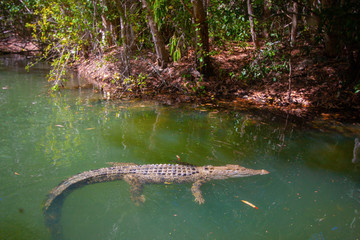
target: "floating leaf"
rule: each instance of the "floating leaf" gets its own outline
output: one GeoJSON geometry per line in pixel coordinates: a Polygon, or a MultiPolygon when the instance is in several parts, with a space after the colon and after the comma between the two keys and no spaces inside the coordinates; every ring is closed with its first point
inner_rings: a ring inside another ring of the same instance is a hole
{"type": "Polygon", "coordinates": [[[241,201],[250,206],[256,209],[258,209],[258,207],[257,207],[253,204],[247,201],[243,200],[241,200],[241,201]]]}

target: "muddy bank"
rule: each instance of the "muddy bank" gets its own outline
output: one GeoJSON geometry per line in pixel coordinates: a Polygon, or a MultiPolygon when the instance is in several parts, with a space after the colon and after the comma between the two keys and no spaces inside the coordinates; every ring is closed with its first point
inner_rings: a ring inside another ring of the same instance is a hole
{"type": "Polygon", "coordinates": [[[3,38],[0,39],[0,54],[23,54],[34,55],[38,53],[40,49],[39,48],[32,40],[28,38],[24,38],[14,34],[7,37],[3,38]]]}
{"type": "Polygon", "coordinates": [[[331,118],[355,121],[359,119],[360,101],[360,94],[348,89],[344,90],[342,84],[344,75],[348,67],[345,60],[341,58],[333,59],[328,59],[321,53],[321,49],[317,48],[310,52],[303,53],[303,49],[300,47],[291,51],[292,70],[290,76],[289,71],[282,73],[274,73],[258,81],[245,81],[236,76],[240,75],[242,70],[253,58],[254,50],[251,45],[247,47],[240,47],[235,44],[212,50],[217,53],[211,56],[214,72],[213,76],[202,80],[200,73],[195,69],[194,57],[191,51],[178,62],[171,62],[167,68],[163,69],[157,65],[155,55],[149,51],[144,51],[130,60],[131,70],[125,75],[125,66],[120,62],[122,52],[122,48],[113,48],[101,57],[91,56],[87,59],[82,59],[72,66],[78,73],[96,86],[99,90],[104,91],[105,98],[124,98],[133,97],[157,100],[171,105],[186,102],[196,102],[200,104],[229,105],[237,108],[250,107],[261,108],[302,117],[308,117],[321,116],[321,114],[330,114],[331,118]],[[272,79],[276,75],[276,82],[272,79]]]}

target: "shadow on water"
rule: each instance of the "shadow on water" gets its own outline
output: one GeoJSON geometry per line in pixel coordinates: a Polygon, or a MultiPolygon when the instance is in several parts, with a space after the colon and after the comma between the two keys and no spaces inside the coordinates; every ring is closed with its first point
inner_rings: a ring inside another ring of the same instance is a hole
{"type": "Polygon", "coordinates": [[[49,208],[48,210],[44,211],[44,219],[45,225],[48,231],[50,232],[52,240],[62,240],[63,238],[63,231],[62,227],[61,222],[62,209],[65,198],[65,196],[60,196],[62,197],[57,198],[49,208]]]}
{"type": "MultiPolygon", "coordinates": [[[[31,60],[36,59],[32,56],[28,56],[16,54],[10,54],[6,55],[0,55],[0,70],[4,70],[9,71],[7,70],[15,71],[18,73],[28,73],[25,68],[29,63],[31,60]]],[[[40,62],[32,66],[31,71],[32,74],[37,73],[42,73],[47,74],[49,70],[49,66],[50,65],[45,62],[40,62]]]]}
{"type": "Polygon", "coordinates": [[[292,142],[289,147],[283,150],[282,155],[284,160],[289,159],[301,158],[308,167],[314,169],[322,169],[345,174],[349,174],[354,176],[358,175],[360,169],[360,165],[352,163],[354,146],[354,138],[342,136],[334,133],[332,134],[320,134],[312,132],[307,132],[298,139],[292,142]]]}

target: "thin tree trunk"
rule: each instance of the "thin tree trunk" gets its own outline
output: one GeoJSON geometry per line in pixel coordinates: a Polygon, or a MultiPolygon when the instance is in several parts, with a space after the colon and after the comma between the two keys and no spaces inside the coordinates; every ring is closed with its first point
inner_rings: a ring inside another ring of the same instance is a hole
{"type": "Polygon", "coordinates": [[[165,69],[169,61],[169,55],[165,47],[165,44],[162,36],[160,32],[159,31],[154,19],[153,13],[147,2],[147,0],[141,0],[143,8],[146,9],[147,13],[147,18],[150,30],[152,34],[153,41],[155,46],[156,53],[158,58],[158,65],[165,69]]]}
{"type": "Polygon", "coordinates": [[[126,9],[123,8],[127,6],[122,4],[119,0],[116,3],[117,8],[120,14],[120,27],[123,50],[121,55],[122,61],[125,65],[125,69],[123,73],[126,77],[130,76],[131,72],[131,66],[129,62],[131,45],[132,44],[132,40],[130,36],[129,30],[130,28],[129,23],[127,18],[126,9]]]}
{"type": "Polygon", "coordinates": [[[211,75],[211,66],[209,54],[210,45],[209,44],[209,36],[207,19],[207,15],[202,0],[191,0],[193,7],[193,12],[192,16],[195,22],[196,26],[196,38],[197,60],[199,67],[200,73],[206,76],[211,75]]]}
{"type": "MultiPolygon", "coordinates": [[[[331,26],[331,24],[325,33],[324,41],[326,54],[331,57],[334,57],[338,55],[340,51],[340,43],[337,26],[331,26]]],[[[339,1],[335,0],[322,0],[321,2],[323,11],[324,10],[331,9],[333,8],[340,7],[340,5],[339,1]]]]}
{"type": "Polygon", "coordinates": [[[291,89],[292,85],[291,87],[292,79],[292,66],[291,57],[290,55],[289,62],[289,71],[288,86],[288,103],[291,103],[292,102],[291,95],[292,87],[291,89]]]}
{"type": "Polygon", "coordinates": [[[353,156],[352,163],[354,163],[355,164],[360,162],[360,143],[358,138],[355,138],[355,142],[353,152],[353,156]]]}
{"type": "Polygon", "coordinates": [[[290,40],[291,38],[290,43],[291,47],[293,47],[295,45],[297,29],[297,25],[298,21],[297,22],[298,10],[298,6],[297,2],[293,2],[293,7],[292,22],[291,33],[290,40]]]}
{"type": "Polygon", "coordinates": [[[265,38],[268,39],[269,37],[269,33],[270,31],[268,22],[269,22],[270,13],[271,1],[269,0],[264,0],[264,11],[263,20],[265,24],[264,30],[263,30],[265,38]]]}
{"type": "Polygon", "coordinates": [[[253,17],[254,16],[253,13],[251,2],[251,0],[247,0],[247,5],[249,18],[251,34],[252,36],[252,40],[254,44],[254,45],[257,49],[259,46],[257,39],[253,17]]]}

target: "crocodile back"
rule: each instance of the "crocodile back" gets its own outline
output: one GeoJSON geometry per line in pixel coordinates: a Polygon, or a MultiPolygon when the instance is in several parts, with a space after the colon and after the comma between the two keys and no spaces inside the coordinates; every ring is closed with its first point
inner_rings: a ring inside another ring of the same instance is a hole
{"type": "Polygon", "coordinates": [[[179,182],[177,183],[192,181],[199,175],[199,171],[197,167],[190,165],[168,164],[148,164],[144,165],[138,165],[121,167],[124,174],[129,174],[134,175],[146,183],[150,183],[179,182]]]}

